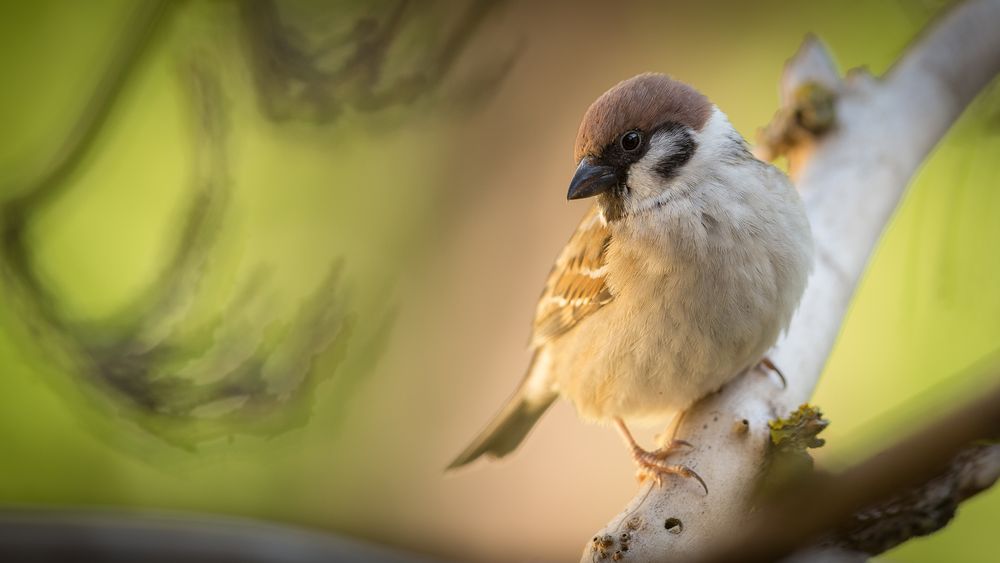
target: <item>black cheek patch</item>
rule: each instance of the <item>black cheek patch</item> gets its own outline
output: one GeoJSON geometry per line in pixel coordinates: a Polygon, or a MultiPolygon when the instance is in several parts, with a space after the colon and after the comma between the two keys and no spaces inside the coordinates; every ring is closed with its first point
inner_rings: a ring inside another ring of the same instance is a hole
{"type": "Polygon", "coordinates": [[[661,159],[655,166],[656,172],[666,179],[673,179],[679,172],[680,168],[692,158],[697,146],[696,142],[688,130],[681,130],[676,133],[675,140],[675,150],[661,159]]]}

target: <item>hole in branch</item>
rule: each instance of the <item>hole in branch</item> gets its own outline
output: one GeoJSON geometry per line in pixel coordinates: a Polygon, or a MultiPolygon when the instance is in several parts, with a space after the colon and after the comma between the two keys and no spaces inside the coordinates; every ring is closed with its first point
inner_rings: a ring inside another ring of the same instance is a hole
{"type": "Polygon", "coordinates": [[[669,532],[675,534],[681,533],[683,529],[683,525],[681,521],[677,518],[672,517],[665,520],[665,529],[669,532]]]}

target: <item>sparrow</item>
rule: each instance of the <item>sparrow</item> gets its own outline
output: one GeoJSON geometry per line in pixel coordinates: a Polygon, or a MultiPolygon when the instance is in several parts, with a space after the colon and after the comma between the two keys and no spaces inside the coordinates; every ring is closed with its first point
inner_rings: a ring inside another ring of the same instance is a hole
{"type": "Polygon", "coordinates": [[[774,368],[765,355],[788,325],[805,287],[812,261],[812,237],[802,202],[790,180],[777,168],[754,157],[725,114],[696,89],[662,74],[646,73],[621,82],[599,97],[585,113],[575,141],[576,170],[569,185],[567,199],[594,198],[594,203],[558,257],[537,306],[530,346],[534,353],[527,374],[500,413],[448,467],[457,468],[485,455],[501,458],[514,450],[557,397],[568,398],[582,419],[616,425],[641,473],[661,481],[664,475],[674,474],[701,479],[687,466],[666,464],[668,454],[689,443],[675,439],[653,452],[638,446],[627,425],[675,419],[693,404],[759,363],[774,368]]]}

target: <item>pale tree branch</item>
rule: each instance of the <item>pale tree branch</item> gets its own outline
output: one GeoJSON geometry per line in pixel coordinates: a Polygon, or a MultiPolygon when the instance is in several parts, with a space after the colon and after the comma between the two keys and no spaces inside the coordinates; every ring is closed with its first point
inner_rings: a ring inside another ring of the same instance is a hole
{"type": "Polygon", "coordinates": [[[810,37],[787,65],[782,83],[783,107],[777,117],[814,117],[799,124],[807,129],[818,124],[812,135],[792,134],[794,150],[789,153],[794,178],[805,203],[816,242],[816,262],[806,293],[787,334],[779,342],[770,356],[789,379],[786,390],[756,370],[750,372],[690,409],[676,435],[695,444],[695,449],[670,461],[691,466],[708,482],[709,495],[688,480],[673,479],[661,486],[645,483],[633,499],[584,549],[582,561],[619,560],[641,561],[696,558],[744,526],[751,498],[770,455],[768,421],[786,414],[811,397],[867,260],[915,171],[971,100],[1000,70],[1000,36],[995,29],[1000,17],[1000,0],[978,0],[956,5],[908,48],[894,67],[879,80],[858,70],[841,79],[829,55],[818,41],[810,37]],[[795,107],[804,100],[821,111],[804,112],[795,107]]]}
{"type": "Polygon", "coordinates": [[[911,538],[938,530],[950,520],[960,502],[990,487],[1000,476],[1000,445],[990,440],[1000,437],[1000,384],[876,455],[835,476],[813,473],[754,511],[720,548],[704,558],[705,562],[745,561],[774,561],[812,543],[816,546],[811,552],[832,547],[873,555],[880,553],[911,538]]]}

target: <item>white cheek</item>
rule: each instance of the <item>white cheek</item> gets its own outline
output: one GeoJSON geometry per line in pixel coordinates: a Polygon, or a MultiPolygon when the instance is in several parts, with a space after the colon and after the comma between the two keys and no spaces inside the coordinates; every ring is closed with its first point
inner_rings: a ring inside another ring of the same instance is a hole
{"type": "Polygon", "coordinates": [[[641,159],[630,166],[627,178],[627,184],[630,190],[630,196],[633,201],[638,202],[660,195],[666,186],[663,178],[655,169],[658,163],[667,155],[676,150],[675,142],[670,136],[657,134],[651,139],[650,146],[646,153],[641,159]]]}

